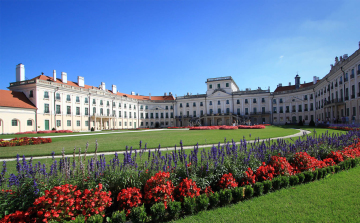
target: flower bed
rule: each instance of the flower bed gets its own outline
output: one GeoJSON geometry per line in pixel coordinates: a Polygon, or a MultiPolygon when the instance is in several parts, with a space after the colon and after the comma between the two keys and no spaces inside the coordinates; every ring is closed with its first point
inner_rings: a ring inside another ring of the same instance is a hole
{"type": "Polygon", "coordinates": [[[104,155],[95,156],[86,164],[81,156],[70,159],[65,157],[58,162],[54,159],[50,167],[46,169],[45,165],[35,164],[29,161],[17,159],[17,174],[10,174],[10,178],[5,178],[6,166],[5,161],[3,166],[1,186],[4,190],[0,193],[1,203],[12,204],[0,206],[0,214],[7,212],[12,214],[3,217],[2,222],[8,222],[13,218],[22,219],[30,217],[42,220],[67,220],[82,216],[84,209],[76,204],[76,198],[81,198],[93,190],[95,195],[102,193],[103,202],[99,205],[91,203],[101,198],[87,197],[87,203],[81,203],[86,209],[84,213],[86,218],[95,217],[98,212],[101,218],[105,212],[110,219],[126,219],[135,222],[146,222],[149,215],[162,220],[173,220],[181,215],[192,214],[198,211],[250,198],[254,195],[258,196],[264,193],[304,182],[308,182],[322,178],[329,174],[358,165],[360,154],[360,131],[350,131],[343,135],[335,135],[323,134],[316,138],[309,136],[303,140],[297,140],[292,143],[285,141],[278,141],[272,145],[262,142],[247,144],[245,140],[241,140],[239,146],[233,141],[223,145],[213,146],[209,151],[201,150],[196,146],[186,155],[180,142],[180,147],[171,153],[162,154],[161,149],[151,150],[142,147],[140,142],[140,150],[127,150],[121,159],[117,154],[110,161],[106,161],[104,155]],[[37,211],[25,214],[32,205],[37,211]],[[40,197],[44,192],[45,198],[40,197]],[[91,207],[103,207],[97,209],[91,207]],[[62,194],[58,195],[60,190],[62,194]]]}
{"type": "Polygon", "coordinates": [[[4,140],[0,139],[0,147],[10,147],[15,146],[32,145],[49,143],[53,142],[51,138],[36,138],[30,137],[32,138],[26,137],[21,137],[19,138],[15,138],[11,140],[4,140]]]}
{"type": "Polygon", "coordinates": [[[238,129],[264,129],[266,128],[265,125],[255,125],[251,126],[245,125],[238,125],[238,127],[237,125],[238,129]]]}
{"type": "Polygon", "coordinates": [[[68,130],[47,130],[43,131],[35,131],[19,132],[14,134],[38,134],[53,133],[71,133],[74,131],[68,130]]]}

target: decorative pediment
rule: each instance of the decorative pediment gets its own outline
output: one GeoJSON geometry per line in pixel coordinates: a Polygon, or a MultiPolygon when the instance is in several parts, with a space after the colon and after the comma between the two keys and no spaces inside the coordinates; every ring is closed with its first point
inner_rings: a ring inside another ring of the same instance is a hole
{"type": "Polygon", "coordinates": [[[229,97],[227,96],[232,95],[228,93],[224,90],[220,88],[221,89],[215,89],[209,96],[208,94],[208,98],[217,97],[229,97]]]}

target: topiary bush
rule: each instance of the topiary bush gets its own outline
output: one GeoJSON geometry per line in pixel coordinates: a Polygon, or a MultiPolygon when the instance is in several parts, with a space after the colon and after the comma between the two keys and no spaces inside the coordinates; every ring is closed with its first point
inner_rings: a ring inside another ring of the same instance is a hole
{"type": "Polygon", "coordinates": [[[261,196],[263,193],[264,187],[263,183],[259,182],[258,182],[254,184],[254,195],[257,196],[261,196]]]}
{"type": "Polygon", "coordinates": [[[316,180],[318,176],[318,170],[316,170],[312,172],[313,176],[312,181],[316,180]]]}
{"type": "Polygon", "coordinates": [[[245,198],[249,199],[250,198],[252,197],[254,193],[254,189],[249,185],[248,185],[246,186],[245,187],[245,198]]]}
{"type": "Polygon", "coordinates": [[[203,195],[198,196],[196,199],[197,210],[200,211],[204,211],[208,208],[209,204],[209,197],[205,194],[201,194],[203,195]]]}
{"type": "Polygon", "coordinates": [[[335,173],[337,173],[341,171],[341,167],[338,165],[336,165],[335,168],[335,173]]]}
{"type": "Polygon", "coordinates": [[[290,186],[294,186],[298,184],[299,182],[299,177],[295,175],[291,176],[290,175],[289,182],[290,186]]]}
{"type": "Polygon", "coordinates": [[[209,196],[210,206],[212,208],[217,207],[219,205],[220,201],[219,193],[217,192],[214,193],[209,196]]]}
{"type": "Polygon", "coordinates": [[[272,187],[272,181],[268,180],[263,182],[264,188],[263,193],[266,194],[269,192],[270,192],[270,191],[272,187]]]}
{"type": "Polygon", "coordinates": [[[220,205],[224,206],[230,204],[230,203],[232,200],[232,193],[230,189],[224,189],[219,192],[220,205]]]}
{"type": "Polygon", "coordinates": [[[196,201],[195,197],[191,198],[192,197],[184,197],[184,202],[182,204],[183,209],[184,213],[190,215],[194,213],[195,213],[196,207],[196,201]]]}
{"type": "Polygon", "coordinates": [[[164,203],[160,202],[161,203],[155,203],[155,204],[151,206],[150,211],[152,217],[152,221],[159,222],[163,221],[165,216],[166,211],[164,203]]]}
{"type": "Polygon", "coordinates": [[[233,189],[232,190],[232,196],[235,203],[239,202],[240,201],[244,198],[245,194],[244,195],[245,188],[243,187],[237,187],[233,189]]]}
{"type": "Polygon", "coordinates": [[[145,210],[144,205],[136,207],[135,207],[131,209],[130,216],[131,221],[135,223],[142,223],[147,221],[147,215],[145,210]]]}
{"type": "Polygon", "coordinates": [[[296,176],[298,176],[298,182],[299,184],[304,183],[305,179],[305,175],[302,173],[300,173],[296,176]]]}
{"type": "Polygon", "coordinates": [[[181,211],[181,202],[175,201],[171,201],[173,202],[169,202],[168,205],[167,212],[168,210],[168,216],[169,220],[175,220],[179,218],[181,211]]]}
{"type": "Polygon", "coordinates": [[[289,177],[285,176],[282,176],[281,179],[281,186],[279,187],[283,188],[287,188],[289,185],[289,177]]]}
{"type": "Polygon", "coordinates": [[[313,177],[313,172],[309,171],[306,171],[304,172],[303,173],[305,177],[304,182],[305,183],[312,181],[313,177]]]}
{"type": "Polygon", "coordinates": [[[278,178],[274,178],[272,181],[272,185],[274,190],[279,190],[281,186],[281,177],[276,177],[278,178]]]}

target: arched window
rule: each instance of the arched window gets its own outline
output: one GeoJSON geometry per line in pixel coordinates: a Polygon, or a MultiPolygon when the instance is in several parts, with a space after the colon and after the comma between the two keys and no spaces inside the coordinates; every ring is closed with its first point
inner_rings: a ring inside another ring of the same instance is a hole
{"type": "Polygon", "coordinates": [[[32,126],[32,122],[33,124],[32,120],[27,120],[27,126],[32,126]]]}
{"type": "Polygon", "coordinates": [[[12,123],[12,126],[18,126],[18,121],[19,120],[13,119],[11,123],[12,123]]]}

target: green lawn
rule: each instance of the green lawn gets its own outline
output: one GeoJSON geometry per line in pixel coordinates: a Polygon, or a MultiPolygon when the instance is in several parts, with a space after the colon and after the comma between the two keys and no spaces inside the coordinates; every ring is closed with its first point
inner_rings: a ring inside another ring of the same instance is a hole
{"type": "Polygon", "coordinates": [[[234,140],[239,141],[245,137],[248,140],[254,139],[259,137],[261,139],[291,135],[300,132],[296,129],[277,127],[273,126],[269,126],[265,129],[259,129],[219,130],[168,130],[148,132],[137,131],[102,135],[80,136],[53,138],[51,143],[47,144],[11,147],[4,147],[0,149],[0,158],[13,158],[18,154],[28,156],[35,156],[50,155],[53,150],[58,155],[60,155],[63,147],[66,154],[72,154],[75,146],[84,150],[87,142],[89,142],[89,153],[95,151],[95,140],[98,139],[98,152],[119,151],[124,151],[126,146],[131,146],[134,148],[139,148],[139,141],[142,140],[143,146],[147,143],[148,148],[156,148],[160,144],[162,148],[171,147],[175,145],[179,146],[180,139],[182,140],[184,146],[189,145],[194,145],[198,142],[200,145],[207,144],[216,144],[219,142],[224,142],[225,136],[228,141],[234,140]]]}
{"type": "Polygon", "coordinates": [[[207,211],[201,212],[196,215],[186,217],[178,221],[183,223],[190,222],[192,223],[197,222],[359,222],[360,216],[360,195],[359,191],[360,183],[360,167],[355,168],[332,175],[325,179],[284,189],[259,197],[243,202],[229,206],[207,211]]]}

